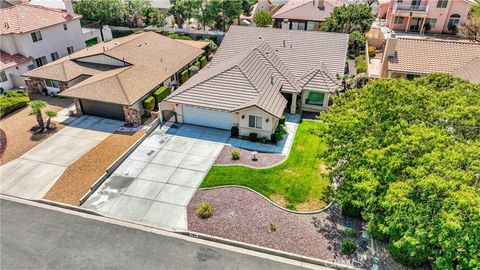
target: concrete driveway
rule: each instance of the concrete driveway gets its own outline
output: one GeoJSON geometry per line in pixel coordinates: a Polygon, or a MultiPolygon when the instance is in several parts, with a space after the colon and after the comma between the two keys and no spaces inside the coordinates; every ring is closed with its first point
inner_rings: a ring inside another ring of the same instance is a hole
{"type": "Polygon", "coordinates": [[[119,127],[121,126],[122,122],[114,120],[88,116],[83,116],[62,129],[57,133],[18,158],[0,167],[0,193],[30,199],[41,199],[70,165],[89,151],[108,136],[119,127]]]}
{"type": "Polygon", "coordinates": [[[187,230],[186,207],[190,200],[230,136],[230,131],[190,125],[182,125],[174,124],[165,135],[159,128],[155,131],[128,157],[82,206],[99,212],[106,215],[134,221],[183,230],[187,230]]]}

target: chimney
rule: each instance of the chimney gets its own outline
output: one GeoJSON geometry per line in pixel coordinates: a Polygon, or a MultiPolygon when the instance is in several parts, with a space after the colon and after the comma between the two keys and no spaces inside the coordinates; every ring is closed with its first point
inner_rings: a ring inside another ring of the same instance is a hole
{"type": "Polygon", "coordinates": [[[385,48],[385,51],[384,56],[387,57],[392,57],[395,55],[396,47],[398,40],[395,34],[391,34],[387,40],[385,48]]]}
{"type": "Polygon", "coordinates": [[[290,29],[290,25],[288,19],[284,19],[282,22],[281,27],[282,30],[288,30],[290,29]]]}
{"type": "Polygon", "coordinates": [[[313,3],[314,6],[322,10],[324,10],[324,0],[314,0],[313,3]]]}
{"type": "Polygon", "coordinates": [[[75,16],[74,10],[73,7],[71,0],[63,0],[64,4],[65,4],[65,8],[67,12],[70,16],[75,16]]]}

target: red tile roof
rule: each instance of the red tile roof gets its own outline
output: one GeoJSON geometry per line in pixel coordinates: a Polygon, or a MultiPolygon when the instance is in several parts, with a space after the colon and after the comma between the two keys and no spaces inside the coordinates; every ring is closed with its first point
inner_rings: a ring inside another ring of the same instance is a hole
{"type": "Polygon", "coordinates": [[[48,8],[42,6],[26,4],[20,4],[8,8],[0,9],[0,34],[16,34],[29,32],[33,31],[54,25],[67,22],[81,18],[81,15],[76,15],[72,16],[65,12],[60,10],[48,8]]]}
{"type": "Polygon", "coordinates": [[[0,51],[0,70],[3,70],[7,68],[16,66],[21,64],[32,60],[32,58],[30,57],[26,57],[20,54],[11,55],[3,51],[0,51]]]}

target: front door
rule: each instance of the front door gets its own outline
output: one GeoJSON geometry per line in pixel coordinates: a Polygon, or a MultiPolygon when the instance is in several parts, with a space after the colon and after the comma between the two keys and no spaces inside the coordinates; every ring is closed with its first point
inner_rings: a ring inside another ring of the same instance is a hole
{"type": "Polygon", "coordinates": [[[409,30],[414,32],[418,32],[420,29],[421,18],[412,18],[411,21],[410,25],[409,30]]]}

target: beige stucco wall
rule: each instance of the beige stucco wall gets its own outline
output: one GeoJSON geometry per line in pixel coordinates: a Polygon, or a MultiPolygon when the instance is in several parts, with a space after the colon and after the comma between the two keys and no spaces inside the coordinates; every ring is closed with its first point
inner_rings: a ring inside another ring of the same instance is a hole
{"type": "Polygon", "coordinates": [[[253,132],[258,134],[257,138],[265,137],[270,139],[271,135],[275,130],[278,123],[278,119],[260,109],[256,107],[251,107],[253,108],[246,109],[238,112],[238,114],[234,114],[234,123],[238,120],[239,132],[241,136],[249,136],[249,134],[253,132]],[[249,127],[249,115],[259,116],[262,117],[262,129],[253,128],[249,127]]]}
{"type": "Polygon", "coordinates": [[[330,93],[317,91],[309,90],[303,90],[302,93],[301,100],[302,110],[306,111],[317,112],[323,111],[328,109],[328,103],[330,95],[333,95],[330,93]],[[305,103],[308,96],[309,92],[314,92],[325,93],[324,99],[323,106],[319,106],[311,105],[305,103]]]}

